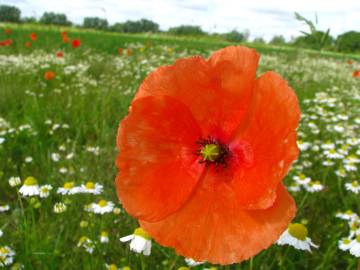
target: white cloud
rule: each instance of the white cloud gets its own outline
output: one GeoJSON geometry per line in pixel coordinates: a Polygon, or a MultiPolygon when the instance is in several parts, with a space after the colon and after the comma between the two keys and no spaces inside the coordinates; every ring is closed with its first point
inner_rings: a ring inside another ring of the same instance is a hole
{"type": "Polygon", "coordinates": [[[12,4],[18,6],[25,16],[35,16],[40,17],[44,11],[51,11],[65,13],[72,22],[81,23],[84,17],[89,16],[106,17],[110,23],[146,18],[156,21],[165,30],[170,27],[182,24],[200,25],[204,30],[214,32],[225,32],[234,29],[242,30],[249,29],[252,37],[259,36],[269,39],[276,34],[281,34],[288,37],[299,35],[299,30],[308,30],[304,24],[295,20],[293,15],[296,11],[307,17],[314,19],[316,13],[319,20],[318,26],[322,30],[329,28],[334,36],[346,31],[360,29],[360,1],[356,0],[328,1],[322,0],[315,1],[311,0],[294,1],[282,0],[256,0],[250,1],[228,0],[124,0],[65,0],[59,1],[37,0],[4,0],[1,4],[12,4]]]}

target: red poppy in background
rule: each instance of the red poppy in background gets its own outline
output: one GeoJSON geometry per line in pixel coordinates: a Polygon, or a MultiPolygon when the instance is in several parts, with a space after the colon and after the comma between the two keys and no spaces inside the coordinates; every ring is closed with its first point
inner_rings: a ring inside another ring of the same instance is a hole
{"type": "Polygon", "coordinates": [[[267,72],[256,78],[256,73],[259,57],[255,50],[239,46],[232,46],[217,51],[207,60],[198,56],[178,60],[175,64],[158,68],[145,79],[132,102],[128,115],[120,122],[117,138],[117,146],[120,152],[115,163],[119,171],[116,180],[117,194],[127,212],[139,220],[142,228],[161,245],[175,248],[177,253],[195,260],[223,264],[230,264],[248,259],[274,243],[285,230],[295,215],[296,205],[282,183],[292,163],[297,157],[296,130],[300,117],[297,97],[284,79],[274,72],[267,72]]]}
{"type": "Polygon", "coordinates": [[[62,37],[64,43],[68,43],[69,42],[69,38],[68,37],[67,32],[63,31],[64,32],[60,32],[60,34],[62,37]]]}
{"type": "Polygon", "coordinates": [[[8,35],[12,34],[12,29],[8,28],[6,28],[5,30],[4,28],[4,33],[8,35]]]}
{"type": "Polygon", "coordinates": [[[360,70],[356,70],[352,72],[354,73],[351,75],[355,78],[359,78],[360,76],[360,70]]]}
{"type": "Polygon", "coordinates": [[[122,55],[123,53],[123,48],[118,48],[118,55],[122,55]]]}
{"type": "Polygon", "coordinates": [[[13,40],[11,39],[5,39],[7,40],[0,41],[0,47],[11,46],[13,44],[13,40]]]}
{"type": "Polygon", "coordinates": [[[64,52],[63,51],[59,51],[56,53],[56,57],[59,58],[65,57],[64,56],[64,52]]]}
{"type": "Polygon", "coordinates": [[[25,46],[26,48],[30,48],[32,45],[32,43],[30,42],[25,42],[25,46]]]}
{"type": "Polygon", "coordinates": [[[53,80],[55,77],[55,73],[52,71],[46,71],[44,74],[44,79],[48,81],[53,80]]]}
{"type": "Polygon", "coordinates": [[[79,47],[81,43],[79,39],[76,39],[72,41],[72,47],[75,48],[79,47]]]}
{"type": "Polygon", "coordinates": [[[37,34],[35,33],[30,33],[30,35],[29,35],[31,40],[34,41],[38,40],[37,39],[37,34]]]}
{"type": "Polygon", "coordinates": [[[350,65],[354,64],[352,63],[354,62],[350,59],[346,62],[350,65]]]}

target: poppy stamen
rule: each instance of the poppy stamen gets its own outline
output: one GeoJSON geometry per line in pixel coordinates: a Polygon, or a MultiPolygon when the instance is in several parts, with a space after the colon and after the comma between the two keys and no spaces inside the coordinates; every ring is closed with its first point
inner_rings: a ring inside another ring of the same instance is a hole
{"type": "Polygon", "coordinates": [[[200,139],[196,142],[198,146],[198,151],[195,153],[203,159],[199,159],[199,163],[205,163],[207,167],[211,164],[217,165],[215,166],[221,165],[226,168],[226,162],[229,155],[230,154],[229,149],[227,145],[221,143],[215,139],[209,137],[206,139],[200,139]]]}

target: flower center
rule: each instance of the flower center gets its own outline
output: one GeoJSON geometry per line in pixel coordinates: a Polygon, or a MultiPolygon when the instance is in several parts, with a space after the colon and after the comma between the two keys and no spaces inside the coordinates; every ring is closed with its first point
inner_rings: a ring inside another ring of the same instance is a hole
{"type": "Polygon", "coordinates": [[[356,240],[356,241],[360,243],[360,235],[357,235],[356,240]]]}
{"type": "Polygon", "coordinates": [[[150,240],[151,238],[148,234],[148,233],[144,231],[140,226],[139,228],[135,229],[134,233],[132,233],[136,236],[139,236],[147,240],[150,240]]]}
{"type": "Polygon", "coordinates": [[[343,242],[343,244],[347,244],[346,245],[350,243],[351,241],[348,239],[344,239],[343,242]]]}
{"type": "Polygon", "coordinates": [[[86,186],[87,189],[94,189],[95,188],[95,184],[92,182],[87,182],[85,186],[86,186]]]}
{"type": "Polygon", "coordinates": [[[74,182],[66,182],[63,187],[65,189],[72,189],[74,186],[74,182]]]}
{"type": "Polygon", "coordinates": [[[104,207],[107,206],[107,201],[105,200],[100,200],[98,203],[98,204],[100,207],[104,207]]]}
{"type": "Polygon", "coordinates": [[[226,166],[226,162],[229,155],[229,149],[227,145],[221,143],[215,139],[209,137],[206,139],[200,139],[196,142],[198,146],[197,155],[201,157],[202,159],[198,162],[203,163],[205,163],[207,167],[211,164],[220,165],[226,166]]]}
{"type": "Polygon", "coordinates": [[[308,232],[307,228],[303,225],[299,223],[294,223],[289,225],[288,231],[290,235],[300,240],[304,241],[306,238],[308,234],[308,232]]]}
{"type": "Polygon", "coordinates": [[[27,177],[24,182],[24,185],[29,186],[36,186],[37,184],[37,180],[33,177],[27,177]]]}
{"type": "Polygon", "coordinates": [[[200,151],[204,160],[207,161],[214,162],[218,157],[220,153],[220,149],[219,145],[215,144],[206,144],[200,151]]]}

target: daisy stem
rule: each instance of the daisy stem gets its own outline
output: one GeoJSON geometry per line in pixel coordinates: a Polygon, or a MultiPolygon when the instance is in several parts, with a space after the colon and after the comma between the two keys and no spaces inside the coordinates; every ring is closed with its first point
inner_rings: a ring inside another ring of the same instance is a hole
{"type": "Polygon", "coordinates": [[[250,260],[249,270],[253,270],[253,257],[251,257],[250,260]]]}
{"type": "Polygon", "coordinates": [[[145,255],[141,254],[140,257],[141,265],[141,269],[144,270],[145,270],[144,256],[143,258],[143,256],[145,255]]]}
{"type": "Polygon", "coordinates": [[[308,192],[307,192],[304,197],[303,197],[301,202],[300,203],[298,207],[298,211],[302,208],[308,196],[308,192]]]}

